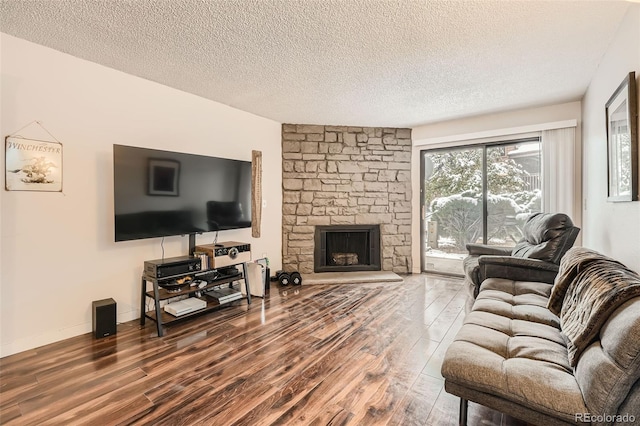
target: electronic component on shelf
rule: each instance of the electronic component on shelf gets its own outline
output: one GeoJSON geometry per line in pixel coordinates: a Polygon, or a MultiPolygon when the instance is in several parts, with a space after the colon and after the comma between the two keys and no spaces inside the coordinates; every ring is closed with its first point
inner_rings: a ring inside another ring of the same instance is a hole
{"type": "Polygon", "coordinates": [[[205,292],[205,294],[215,299],[221,304],[230,302],[236,300],[241,299],[243,296],[241,291],[232,287],[224,287],[205,292]]]}
{"type": "Polygon", "coordinates": [[[204,309],[207,305],[205,301],[197,298],[193,297],[166,304],[164,307],[165,312],[177,317],[202,309],[204,309]]]}
{"type": "Polygon", "coordinates": [[[201,258],[190,256],[179,256],[181,257],[176,257],[144,261],[144,276],[151,278],[162,278],[176,275],[193,273],[202,269],[201,264],[201,258]]]}
{"type": "Polygon", "coordinates": [[[195,251],[206,253],[209,258],[209,268],[212,269],[220,268],[241,263],[248,262],[251,260],[251,245],[249,244],[235,241],[228,241],[215,244],[199,245],[195,247],[195,251]]]}

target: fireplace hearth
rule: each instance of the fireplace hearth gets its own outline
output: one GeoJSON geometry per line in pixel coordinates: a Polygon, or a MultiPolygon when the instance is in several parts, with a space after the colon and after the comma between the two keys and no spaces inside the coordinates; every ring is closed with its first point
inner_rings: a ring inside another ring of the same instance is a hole
{"type": "Polygon", "coordinates": [[[315,230],[314,272],[337,272],[360,271],[381,271],[380,242],[380,225],[332,225],[330,226],[317,226],[315,230]]]}

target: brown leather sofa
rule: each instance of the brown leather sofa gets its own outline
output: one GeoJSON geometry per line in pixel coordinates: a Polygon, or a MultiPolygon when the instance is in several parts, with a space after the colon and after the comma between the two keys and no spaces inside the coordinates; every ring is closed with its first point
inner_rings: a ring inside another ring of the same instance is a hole
{"type": "Polygon", "coordinates": [[[513,247],[502,247],[477,244],[466,244],[469,255],[463,261],[465,280],[473,297],[477,296],[481,284],[487,276],[499,277],[509,279],[523,272],[527,274],[530,281],[553,283],[558,271],[558,266],[563,256],[573,245],[580,231],[566,214],[558,213],[536,213],[529,217],[523,226],[523,238],[513,247]]]}

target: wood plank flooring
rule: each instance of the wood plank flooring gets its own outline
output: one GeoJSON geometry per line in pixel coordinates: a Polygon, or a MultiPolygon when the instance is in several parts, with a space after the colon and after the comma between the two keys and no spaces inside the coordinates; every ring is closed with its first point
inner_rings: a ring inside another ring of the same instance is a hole
{"type": "MultiPolygon", "coordinates": [[[[444,392],[440,366],[446,349],[462,323],[466,296],[461,280],[430,275],[410,275],[401,283],[314,285],[279,289],[273,286],[268,299],[255,298],[250,306],[244,302],[168,327],[164,337],[157,337],[154,322],[140,328],[138,320],[118,325],[118,335],[98,340],[87,334],[0,359],[0,423],[8,425],[398,425],[457,425],[459,398],[444,392]]],[[[469,425],[521,426],[526,424],[470,402],[469,425]]]]}

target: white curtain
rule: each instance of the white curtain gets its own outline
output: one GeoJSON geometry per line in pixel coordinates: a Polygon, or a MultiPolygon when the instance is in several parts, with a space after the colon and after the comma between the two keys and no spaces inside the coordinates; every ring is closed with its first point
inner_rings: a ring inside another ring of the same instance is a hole
{"type": "Polygon", "coordinates": [[[576,152],[575,127],[542,131],[543,169],[543,211],[553,213],[567,213],[577,226],[580,222],[581,186],[576,176],[576,152]]]}

